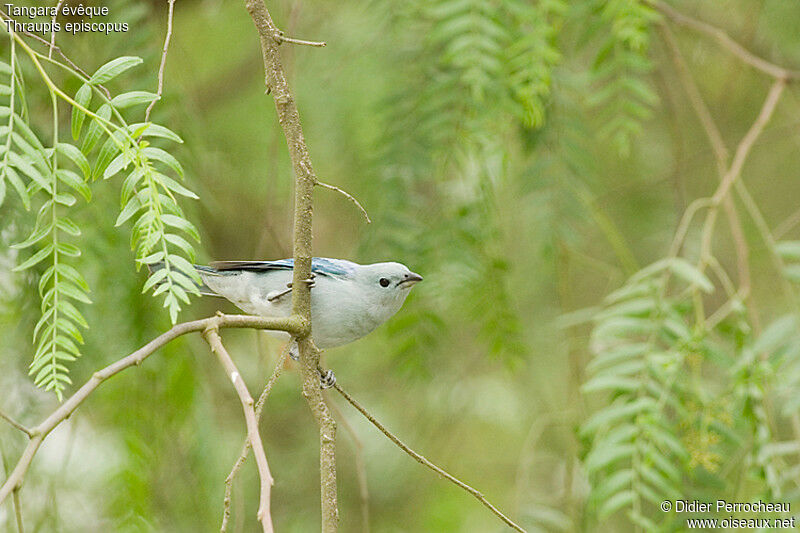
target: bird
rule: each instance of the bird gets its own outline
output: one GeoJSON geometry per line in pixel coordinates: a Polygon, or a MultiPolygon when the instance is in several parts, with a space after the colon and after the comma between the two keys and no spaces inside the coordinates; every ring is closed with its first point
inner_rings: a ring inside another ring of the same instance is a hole
{"type": "MultiPolygon", "coordinates": [[[[391,318],[402,306],[413,287],[424,278],[401,263],[383,262],[362,265],[348,260],[327,258],[312,258],[312,278],[304,281],[311,286],[311,309],[312,339],[317,347],[324,349],[345,345],[363,337],[391,318]]],[[[194,265],[204,284],[199,289],[201,294],[226,298],[245,313],[266,317],[288,317],[292,311],[291,296],[294,259],[282,259],[269,261],[216,261],[207,265],[194,265]]],[[[290,338],[286,332],[269,331],[274,335],[284,338],[290,338]]],[[[296,359],[297,352],[295,345],[290,354],[296,359]]]]}

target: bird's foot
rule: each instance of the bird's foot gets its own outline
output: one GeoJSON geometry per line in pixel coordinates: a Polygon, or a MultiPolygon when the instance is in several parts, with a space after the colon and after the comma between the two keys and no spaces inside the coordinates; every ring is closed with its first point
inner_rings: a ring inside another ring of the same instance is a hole
{"type": "Polygon", "coordinates": [[[333,371],[329,369],[323,374],[320,370],[320,388],[324,390],[332,387],[336,384],[336,379],[333,371]]]}
{"type": "MultiPolygon", "coordinates": [[[[292,289],[292,283],[290,282],[286,284],[287,289],[283,290],[283,291],[270,293],[267,297],[268,302],[272,302],[278,299],[287,294],[291,293],[292,289]]],[[[302,281],[308,285],[309,289],[313,288],[315,285],[315,279],[316,275],[312,273],[309,278],[302,281]]]]}
{"type": "Polygon", "coordinates": [[[291,359],[297,362],[299,361],[299,349],[298,345],[296,341],[292,341],[288,352],[291,359]]]}

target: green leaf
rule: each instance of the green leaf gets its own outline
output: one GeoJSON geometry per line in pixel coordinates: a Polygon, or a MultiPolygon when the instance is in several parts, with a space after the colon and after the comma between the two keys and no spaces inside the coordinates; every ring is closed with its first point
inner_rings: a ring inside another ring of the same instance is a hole
{"type": "Polygon", "coordinates": [[[137,123],[135,124],[129,125],[129,131],[134,132],[144,127],[141,135],[145,137],[154,137],[165,138],[179,143],[183,143],[183,141],[177,134],[165,127],[154,123],[137,123]]]}
{"type": "Polygon", "coordinates": [[[120,150],[120,148],[115,137],[109,137],[106,141],[98,154],[93,172],[93,179],[95,180],[104,175],[107,167],[115,157],[120,150]]]}
{"type": "Polygon", "coordinates": [[[119,75],[123,72],[143,62],[142,58],[129,56],[123,56],[110,61],[99,68],[88,81],[89,84],[96,85],[105,83],[119,75]]]}
{"type": "Polygon", "coordinates": [[[60,204],[69,207],[73,206],[77,201],[75,197],[69,193],[57,193],[55,196],[55,201],[60,204]]]}
{"type": "Polygon", "coordinates": [[[712,282],[701,272],[695,267],[683,259],[679,258],[673,258],[669,263],[669,267],[676,276],[681,278],[691,284],[697,286],[706,293],[711,293],[714,289],[712,282]]]}
{"type": "Polygon", "coordinates": [[[91,201],[92,194],[89,187],[79,175],[69,170],[61,168],[56,170],[56,174],[60,181],[78,192],[87,202],[91,201]]]}
{"type": "Polygon", "coordinates": [[[800,241],[785,241],[777,243],[776,248],[777,253],[785,260],[800,260],[800,241]]]}
{"type": "MultiPolygon", "coordinates": [[[[81,146],[81,151],[85,154],[89,154],[95,146],[104,133],[104,131],[97,118],[92,118],[81,146]]],[[[107,104],[103,104],[96,113],[97,116],[107,121],[109,120],[112,114],[112,108],[107,104]]]]}
{"type": "Polygon", "coordinates": [[[144,91],[133,91],[121,94],[115,97],[111,101],[111,105],[119,109],[123,109],[138,105],[148,104],[160,98],[157,94],[144,91]]]}
{"type": "Polygon", "coordinates": [[[599,471],[620,460],[628,459],[632,456],[636,449],[635,445],[631,444],[622,444],[593,450],[586,458],[585,465],[587,472],[591,474],[599,471]]]}
{"type": "Polygon", "coordinates": [[[586,383],[581,387],[581,391],[586,393],[611,390],[627,392],[632,392],[638,389],[641,385],[641,381],[637,379],[607,375],[601,375],[593,378],[586,383]]]}
{"type": "Polygon", "coordinates": [[[52,188],[50,182],[32,165],[15,152],[11,151],[6,155],[13,166],[14,166],[24,174],[30,178],[38,185],[47,192],[52,194],[52,188]]]}
{"type": "Polygon", "coordinates": [[[181,185],[175,180],[163,174],[155,172],[153,175],[164,187],[180,195],[194,199],[199,199],[199,197],[194,193],[181,185]]]}
{"type": "MultiPolygon", "coordinates": [[[[80,135],[84,120],[86,115],[82,110],[75,106],[72,107],[71,126],[72,139],[77,141],[80,135]]],[[[78,90],[75,95],[74,100],[84,108],[88,109],[92,98],[92,87],[87,84],[83,84],[78,90]]]]}
{"type": "Polygon", "coordinates": [[[622,469],[614,471],[610,476],[605,478],[595,486],[592,492],[593,496],[602,501],[607,500],[611,495],[615,494],[627,486],[631,484],[634,478],[634,473],[632,469],[622,469]]]}
{"type": "Polygon", "coordinates": [[[92,302],[85,293],[70,283],[66,282],[59,284],[59,291],[63,294],[69,297],[87,304],[91,304],[92,302]]]}
{"type": "Polygon", "coordinates": [[[152,273],[143,286],[142,293],[146,292],[158,283],[165,280],[167,277],[167,268],[162,268],[152,273]]]}
{"type": "Polygon", "coordinates": [[[72,244],[63,242],[59,242],[57,247],[58,253],[71,257],[79,257],[81,254],[80,249],[76,246],[72,244]]]}
{"type": "Polygon", "coordinates": [[[44,152],[45,149],[41,142],[33,132],[28,124],[17,115],[15,113],[14,118],[14,129],[22,134],[27,141],[39,152],[44,152]]]}
{"type": "Polygon", "coordinates": [[[195,253],[194,249],[190,243],[183,238],[178,235],[168,233],[164,235],[165,240],[181,249],[189,258],[193,262],[195,259],[195,253]]]}
{"type": "Polygon", "coordinates": [[[798,336],[798,321],[796,315],[786,315],[771,323],[756,340],[752,347],[754,352],[770,354],[794,337],[798,336]]]}
{"type": "Polygon", "coordinates": [[[10,167],[6,167],[6,176],[8,180],[13,186],[21,200],[26,211],[30,209],[30,198],[24,184],[14,169],[10,167]]]}
{"type": "Polygon", "coordinates": [[[31,246],[38,242],[43,238],[49,234],[51,229],[52,229],[52,225],[46,224],[42,224],[37,226],[28,238],[23,241],[19,243],[12,244],[10,248],[19,249],[23,249],[31,246]]]}
{"type": "Polygon", "coordinates": [[[58,274],[78,285],[84,292],[90,292],[90,288],[80,272],[71,266],[63,262],[58,264],[57,269],[58,274]]]}
{"type": "Polygon", "coordinates": [[[172,215],[166,215],[166,214],[161,217],[163,222],[168,226],[184,231],[199,242],[200,238],[199,234],[195,226],[185,219],[172,215]]]}
{"type": "Polygon", "coordinates": [[[174,170],[182,177],[184,174],[183,168],[176,158],[164,150],[156,147],[149,146],[144,148],[141,152],[149,159],[159,161],[163,163],[174,170]]]}
{"type": "Polygon", "coordinates": [[[85,181],[89,179],[91,170],[89,162],[85,155],[76,146],[65,143],[58,143],[56,147],[57,152],[65,156],[76,164],[76,165],[83,173],[85,181]]]}
{"type": "Polygon", "coordinates": [[[64,332],[81,344],[84,344],[84,341],[79,329],[70,321],[65,318],[56,318],[56,325],[58,329],[64,332]]]}
{"type": "Polygon", "coordinates": [[[635,499],[635,493],[629,489],[616,494],[610,498],[602,505],[598,514],[601,520],[606,518],[622,508],[631,505],[635,499]]]}
{"type": "Polygon", "coordinates": [[[585,423],[581,429],[581,434],[586,435],[594,433],[601,428],[610,426],[622,419],[634,416],[655,409],[657,403],[651,398],[645,397],[641,397],[629,403],[625,402],[618,402],[611,405],[596,413],[585,423]]]}
{"type": "Polygon", "coordinates": [[[123,183],[120,196],[121,200],[121,207],[125,205],[130,199],[136,186],[145,174],[144,170],[141,168],[135,168],[126,178],[123,183]]]}
{"type": "Polygon", "coordinates": [[[52,253],[54,249],[54,245],[52,243],[48,243],[47,245],[21,264],[13,268],[12,271],[16,272],[25,270],[32,267],[40,262],[46,258],[52,253]]]}
{"type": "Polygon", "coordinates": [[[129,155],[125,153],[121,153],[114,158],[108,165],[103,173],[103,180],[108,179],[112,177],[128,166],[130,163],[129,155]]]}
{"type": "Polygon", "coordinates": [[[142,207],[137,196],[132,197],[121,211],[115,223],[115,227],[118,227],[123,224],[134,215],[142,207]]]}
{"type": "Polygon", "coordinates": [[[81,235],[81,231],[79,227],[75,223],[69,219],[64,217],[60,217],[57,221],[57,227],[62,230],[71,235],[76,237],[81,235]]]}

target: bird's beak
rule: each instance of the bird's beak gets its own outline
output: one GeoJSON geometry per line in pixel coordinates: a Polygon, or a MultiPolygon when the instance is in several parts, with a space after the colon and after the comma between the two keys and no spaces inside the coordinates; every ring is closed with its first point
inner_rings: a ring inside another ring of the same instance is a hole
{"type": "Polygon", "coordinates": [[[410,287],[423,280],[423,277],[418,274],[412,272],[405,275],[404,279],[398,283],[398,286],[410,287]]]}

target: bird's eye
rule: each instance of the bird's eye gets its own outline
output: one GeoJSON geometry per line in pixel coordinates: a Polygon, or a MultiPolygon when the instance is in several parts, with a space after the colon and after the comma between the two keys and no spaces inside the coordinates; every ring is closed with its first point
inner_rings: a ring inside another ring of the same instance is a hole
{"type": "Polygon", "coordinates": [[[390,284],[390,280],[389,280],[386,278],[381,278],[379,281],[379,282],[382,287],[388,287],[390,284]]]}

